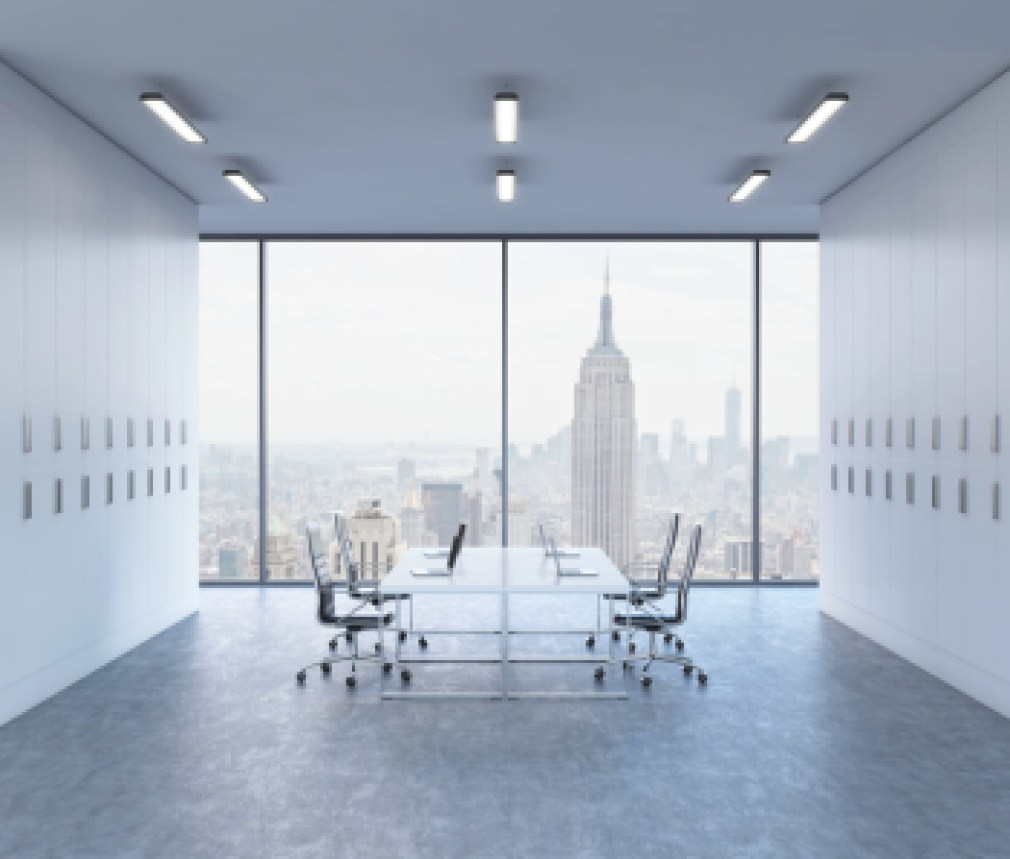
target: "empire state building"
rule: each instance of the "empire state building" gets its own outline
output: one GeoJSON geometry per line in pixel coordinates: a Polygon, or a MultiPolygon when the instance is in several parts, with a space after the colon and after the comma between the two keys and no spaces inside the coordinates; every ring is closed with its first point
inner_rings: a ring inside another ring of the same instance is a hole
{"type": "Polygon", "coordinates": [[[637,437],[634,384],[631,379],[629,360],[614,342],[608,261],[605,292],[600,301],[600,322],[596,341],[582,359],[579,378],[574,391],[574,417],[572,427],[572,543],[577,546],[595,546],[603,549],[619,569],[627,570],[635,551],[634,518],[637,437]]]}

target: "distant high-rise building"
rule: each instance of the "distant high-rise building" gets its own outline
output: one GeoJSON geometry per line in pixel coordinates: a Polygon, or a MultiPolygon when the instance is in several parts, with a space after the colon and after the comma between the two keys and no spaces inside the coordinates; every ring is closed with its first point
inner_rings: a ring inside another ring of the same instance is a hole
{"type": "MultiPolygon", "coordinates": [[[[400,522],[398,518],[385,513],[378,499],[362,499],[358,504],[354,514],[347,519],[347,536],[352,545],[351,554],[358,563],[361,577],[368,579],[385,576],[399,558],[404,548],[401,538],[400,522]]],[[[342,556],[336,541],[330,546],[330,567],[337,579],[347,577],[342,565],[342,556]]]]}
{"type": "Polygon", "coordinates": [[[398,461],[397,468],[397,480],[398,490],[402,493],[406,491],[409,485],[416,480],[416,461],[406,458],[402,458],[398,461]]]}
{"type": "Polygon", "coordinates": [[[425,531],[424,510],[412,480],[408,486],[403,503],[400,510],[401,539],[406,546],[410,548],[437,544],[434,536],[425,531]]]}
{"type": "Polygon", "coordinates": [[[465,545],[477,547],[482,545],[483,497],[480,478],[480,471],[479,466],[474,469],[474,473],[463,497],[463,520],[466,524],[465,545]]]}
{"type": "Polygon", "coordinates": [[[447,546],[455,535],[462,519],[463,507],[463,484],[458,482],[427,482],[422,484],[422,501],[425,518],[425,529],[435,534],[439,545],[447,546]]]}
{"type": "Polygon", "coordinates": [[[574,416],[572,426],[572,540],[574,544],[601,547],[619,568],[626,569],[633,559],[635,550],[634,522],[637,432],[634,385],[631,378],[629,360],[615,344],[612,327],[612,307],[608,261],[605,291],[600,303],[600,323],[596,342],[582,359],[579,378],[574,391],[574,416]]]}
{"type": "MultiPolygon", "coordinates": [[[[266,550],[266,571],[268,580],[287,580],[300,578],[306,574],[302,567],[301,560],[308,555],[304,540],[300,542],[295,533],[276,517],[271,517],[268,527],[266,550]]],[[[255,541],[252,565],[255,570],[259,568],[260,541],[257,536],[255,541]]],[[[311,577],[311,570],[307,573],[311,577]]]]}
{"type": "Polygon", "coordinates": [[[740,390],[734,386],[725,391],[725,425],[724,430],[725,450],[729,465],[735,464],[740,455],[742,432],[742,398],[740,390]]]}
{"type": "Polygon", "coordinates": [[[218,552],[218,576],[223,579],[240,579],[250,577],[251,573],[249,562],[249,552],[246,546],[230,539],[220,546],[218,552]]]}

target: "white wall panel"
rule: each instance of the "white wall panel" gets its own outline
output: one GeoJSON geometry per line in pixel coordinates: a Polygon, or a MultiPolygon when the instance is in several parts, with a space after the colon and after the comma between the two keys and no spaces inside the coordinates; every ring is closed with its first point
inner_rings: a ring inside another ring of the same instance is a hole
{"type": "MultiPolygon", "coordinates": [[[[828,201],[823,208],[821,247],[849,247],[834,266],[836,295],[832,373],[822,375],[822,387],[835,383],[834,401],[858,420],[863,403],[874,423],[873,446],[830,450],[839,465],[838,515],[823,517],[821,545],[834,546],[831,588],[821,588],[821,608],[1003,713],[1010,715],[1010,542],[1010,344],[1010,76],[1005,75],[828,201]],[[1001,485],[1001,516],[993,517],[993,484],[1001,485]],[[992,419],[1000,415],[999,450],[992,450],[992,419]],[[856,468],[856,493],[847,492],[847,468],[856,468]],[[873,469],[873,495],[865,496],[865,468],[873,469]],[[887,417],[893,420],[892,447],[883,444],[887,417]],[[906,475],[914,475],[914,501],[906,500],[906,475]],[[914,417],[914,444],[906,444],[907,418],[914,417]],[[886,472],[892,473],[892,500],[883,497],[886,472]],[[851,284],[851,302],[841,301],[843,284],[851,284]],[[939,418],[938,448],[933,443],[934,418],[939,418]],[[860,336],[868,332],[869,362],[860,336]],[[937,479],[938,503],[933,503],[933,479],[937,479]]],[[[849,414],[840,414],[842,442],[846,442],[849,414]]],[[[857,426],[857,442],[865,442],[865,426],[857,426]]]]}
{"type": "Polygon", "coordinates": [[[195,206],[0,64],[0,344],[0,537],[5,549],[0,570],[0,722],[8,720],[196,609],[198,591],[196,465],[191,465],[191,497],[183,504],[164,492],[164,420],[171,388],[177,419],[192,425],[191,444],[196,447],[196,357],[184,353],[196,345],[197,271],[192,264],[198,243],[195,206]],[[178,326],[179,354],[171,364],[166,357],[170,319],[178,326]],[[32,451],[21,450],[21,413],[32,415],[32,451]],[[32,516],[23,519],[22,486],[27,480],[33,487],[32,516]],[[137,446],[126,448],[127,416],[136,417],[137,446]],[[159,417],[155,446],[147,447],[146,418],[159,417]],[[126,500],[127,474],[132,467],[137,473],[137,498],[126,500]],[[146,496],[147,468],[156,469],[155,496],[146,496]],[[54,450],[54,417],[61,417],[61,450],[54,450]],[[113,418],[112,447],[106,445],[106,418],[113,418]],[[89,445],[82,445],[82,418],[88,418],[89,445]],[[82,504],[82,478],[87,476],[89,503],[82,504]],[[54,487],[62,485],[62,505],[56,509],[54,487]],[[106,498],[107,476],[114,482],[111,503],[106,498]]]}

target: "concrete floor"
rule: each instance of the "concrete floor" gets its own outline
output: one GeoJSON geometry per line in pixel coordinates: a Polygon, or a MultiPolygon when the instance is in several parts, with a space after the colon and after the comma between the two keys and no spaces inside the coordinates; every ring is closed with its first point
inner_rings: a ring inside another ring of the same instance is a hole
{"type": "MultiPolygon", "coordinates": [[[[710,685],[702,689],[673,666],[661,667],[649,691],[619,669],[610,671],[604,688],[629,688],[631,701],[377,702],[374,672],[348,693],[340,666],[328,679],[313,671],[303,689],[293,682],[296,668],[324,654],[328,632],[315,624],[311,590],[204,589],[202,611],[0,729],[0,856],[108,857],[489,856],[1010,856],[1010,722],[819,614],[815,589],[695,589],[685,636],[689,653],[710,671],[710,685]]],[[[416,669],[412,689],[490,689],[496,668],[470,667],[416,669]]],[[[517,686],[592,691],[591,667],[575,665],[554,669],[517,667],[517,686]]],[[[417,623],[480,623],[494,618],[493,604],[431,602],[417,604],[417,623]]],[[[560,607],[542,604],[516,607],[515,621],[584,623],[594,618],[594,604],[560,607]]],[[[495,648],[490,640],[433,640],[428,653],[495,648]]],[[[582,637],[573,637],[563,648],[584,653],[582,637]]],[[[542,649],[554,643],[532,639],[521,646],[542,649]]]]}

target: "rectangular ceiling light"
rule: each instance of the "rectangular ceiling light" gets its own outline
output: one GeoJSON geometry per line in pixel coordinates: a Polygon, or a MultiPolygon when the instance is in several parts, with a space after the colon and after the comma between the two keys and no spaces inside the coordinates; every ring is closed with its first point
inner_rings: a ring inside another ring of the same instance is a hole
{"type": "Polygon", "coordinates": [[[235,169],[223,170],[223,175],[229,181],[245,196],[250,200],[254,202],[267,202],[267,197],[245,177],[240,170],[235,169]]]}
{"type": "Polygon", "coordinates": [[[496,181],[497,198],[499,202],[511,202],[515,199],[516,181],[515,170],[503,170],[497,170],[496,181]]]}
{"type": "Polygon", "coordinates": [[[206,139],[161,93],[153,92],[148,92],[140,95],[140,101],[185,141],[191,143],[206,143],[206,139]]]}
{"type": "Polygon", "coordinates": [[[517,94],[510,92],[498,92],[494,100],[494,115],[495,137],[497,143],[516,143],[518,131],[518,108],[519,102],[517,94]]]}
{"type": "Polygon", "coordinates": [[[751,174],[733,193],[729,198],[729,202],[743,202],[749,197],[770,177],[770,170],[754,170],[751,174]]]}
{"type": "Polygon", "coordinates": [[[848,102],[848,94],[839,92],[834,92],[826,95],[819,105],[800,123],[787,139],[787,143],[802,143],[807,141],[829,120],[848,102]]]}

